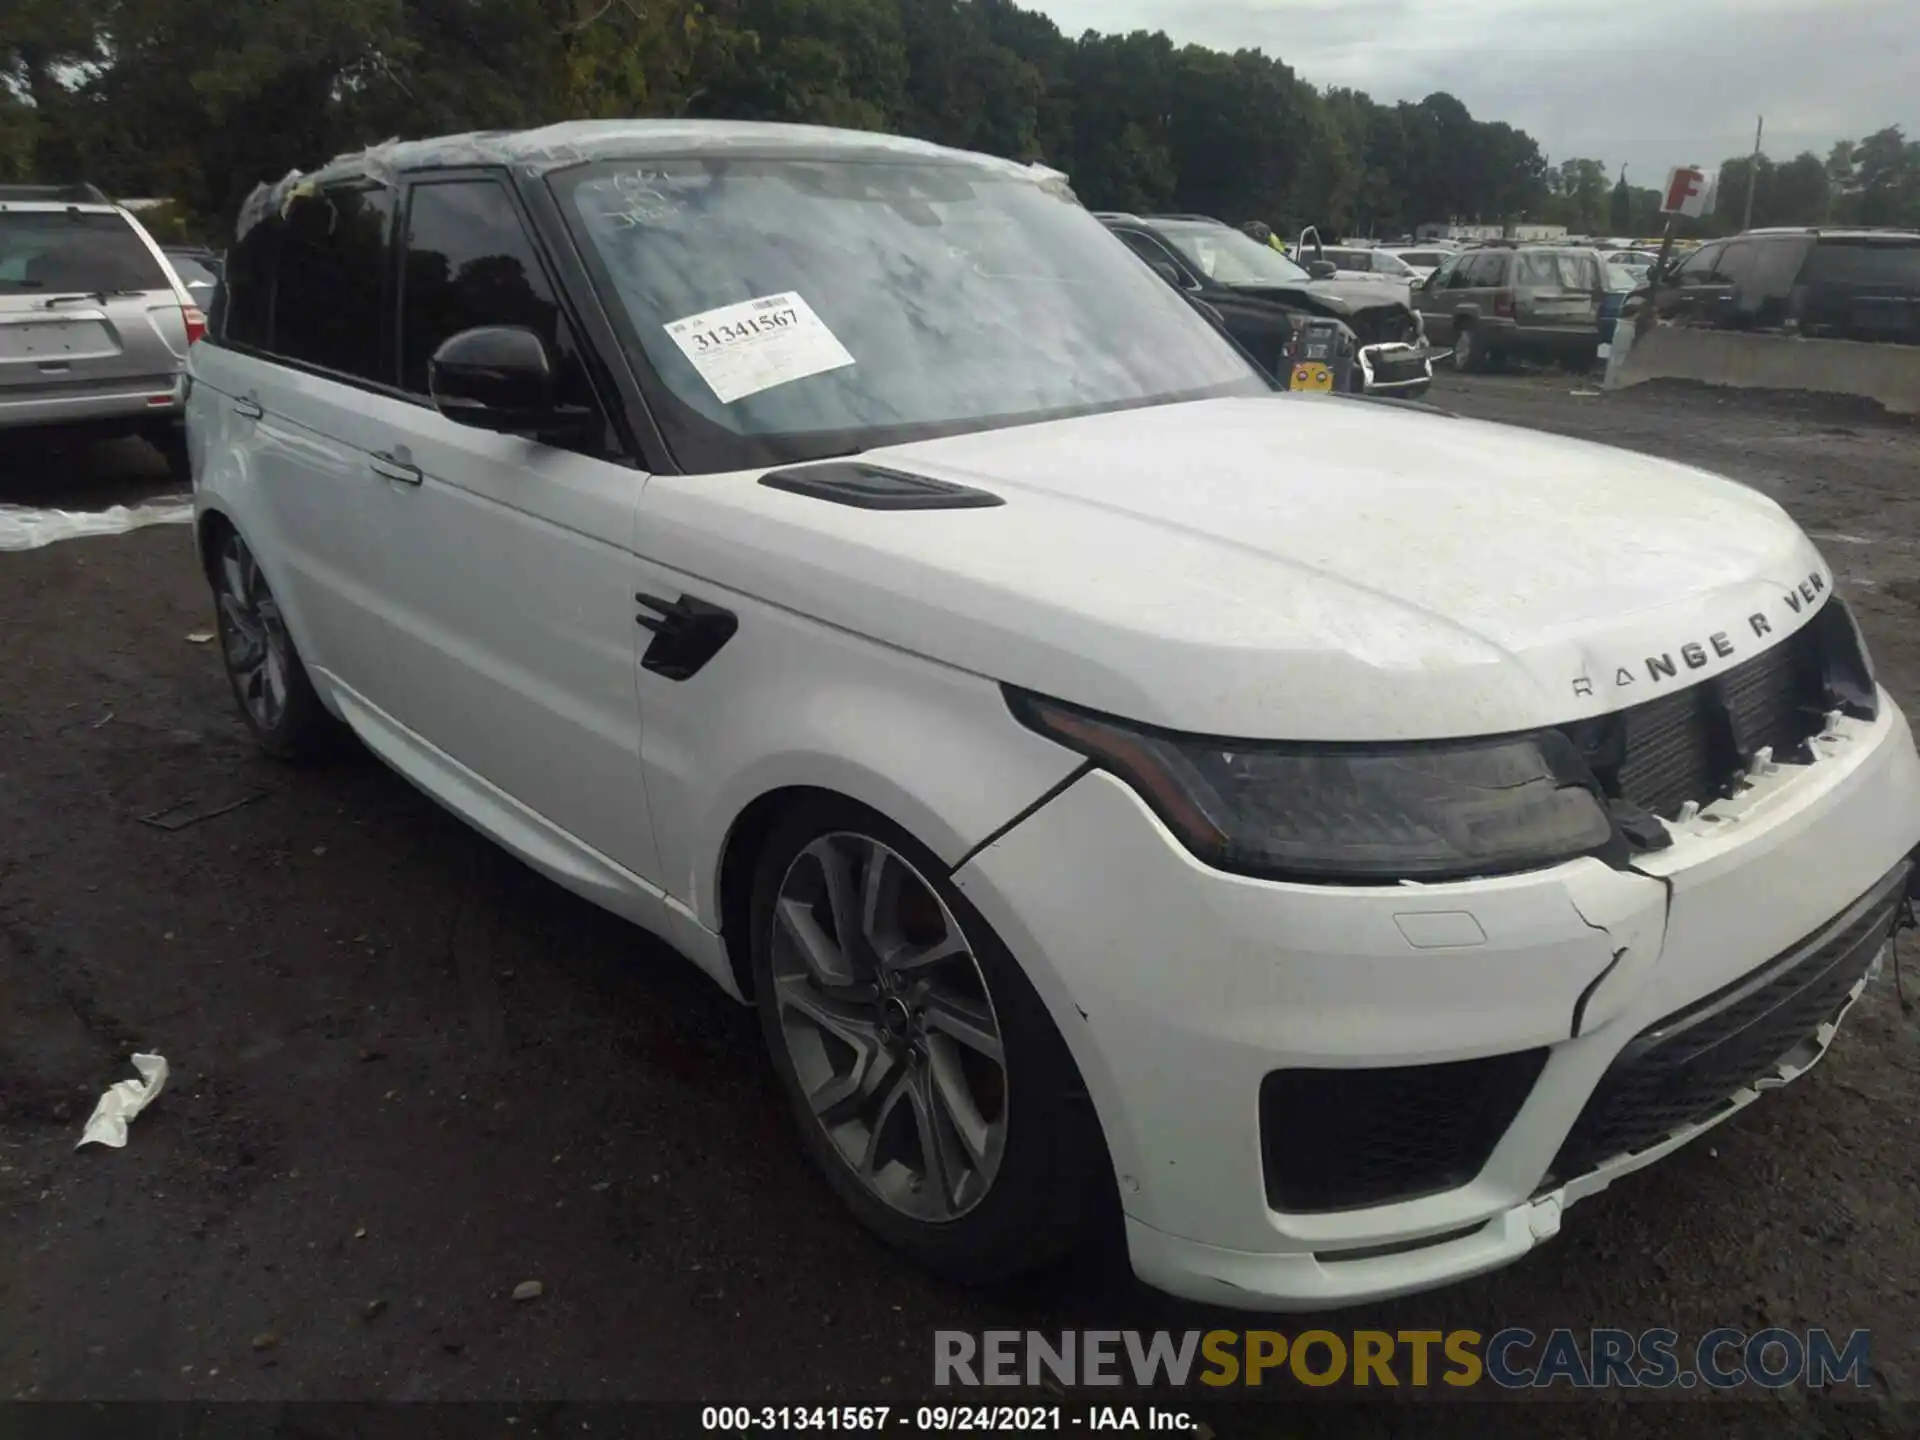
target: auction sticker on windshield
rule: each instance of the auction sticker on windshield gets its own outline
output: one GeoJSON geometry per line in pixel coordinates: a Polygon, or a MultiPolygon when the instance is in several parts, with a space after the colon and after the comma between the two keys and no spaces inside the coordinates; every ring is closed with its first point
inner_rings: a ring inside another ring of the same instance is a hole
{"type": "Polygon", "coordinates": [[[740,302],[668,323],[665,329],[722,403],[730,403],[788,382],[855,364],[854,358],[800,295],[788,292],[740,302]]]}

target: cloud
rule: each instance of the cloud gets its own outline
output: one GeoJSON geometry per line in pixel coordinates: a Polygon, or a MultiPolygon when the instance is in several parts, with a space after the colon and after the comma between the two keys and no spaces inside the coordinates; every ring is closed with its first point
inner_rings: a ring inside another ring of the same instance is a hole
{"type": "Polygon", "coordinates": [[[1779,160],[1809,149],[1824,157],[1833,142],[1896,124],[1920,132],[1920,87],[1912,82],[1920,32],[1914,0],[1615,0],[1603,5],[1540,0],[1451,0],[1441,5],[1382,0],[1023,0],[1051,16],[1065,33],[1163,29],[1177,42],[1265,50],[1313,84],[1351,86],[1389,103],[1447,90],[1480,119],[1507,121],[1532,134],[1552,161],[1583,155],[1630,166],[1635,181],[1654,185],[1674,163],[1714,164],[1751,148],[1755,115],[1766,115],[1765,150],[1779,160]]]}

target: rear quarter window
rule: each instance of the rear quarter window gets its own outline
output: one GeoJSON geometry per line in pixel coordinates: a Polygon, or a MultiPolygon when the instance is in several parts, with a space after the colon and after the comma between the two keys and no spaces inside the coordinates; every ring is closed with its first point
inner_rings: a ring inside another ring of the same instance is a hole
{"type": "Polygon", "coordinates": [[[1823,240],[1814,246],[1802,270],[1801,281],[1807,284],[1839,284],[1857,286],[1880,286],[1907,293],[1920,293],[1920,242],[1905,243],[1823,240]]]}
{"type": "Polygon", "coordinates": [[[69,293],[102,290],[171,290],[170,282],[146,244],[121,214],[66,210],[0,212],[0,291],[11,293],[69,293]]]}

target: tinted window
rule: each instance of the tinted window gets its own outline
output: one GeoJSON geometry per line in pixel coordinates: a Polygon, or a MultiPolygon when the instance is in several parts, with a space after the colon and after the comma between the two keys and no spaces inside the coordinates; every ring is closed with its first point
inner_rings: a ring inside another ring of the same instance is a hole
{"type": "Polygon", "coordinates": [[[428,393],[428,361],[440,344],[456,333],[479,326],[523,326],[540,335],[553,355],[561,351],[558,303],[509,194],[499,183],[484,180],[420,184],[411,189],[404,262],[400,355],[403,388],[416,394],[428,393]]]}
{"type": "Polygon", "coordinates": [[[391,385],[393,369],[386,347],[385,304],[393,192],[384,188],[332,190],[294,200],[287,213],[278,262],[273,318],[273,351],[287,358],[391,385]]]}
{"type": "Polygon", "coordinates": [[[1802,283],[1878,286],[1905,293],[1920,293],[1920,243],[1852,242],[1825,239],[1813,248],[1801,276],[1802,283]]]}
{"type": "Polygon", "coordinates": [[[1709,245],[1697,251],[1680,265],[1675,273],[1681,283],[1700,284],[1708,279],[1724,247],[1720,245],[1709,245]]]}
{"type": "Polygon", "coordinates": [[[1757,254],[1755,242],[1735,239],[1724,247],[1714,266],[1713,278],[1717,282],[1736,284],[1744,283],[1751,275],[1757,254]]]}
{"type": "Polygon", "coordinates": [[[275,268],[282,223],[277,216],[260,220],[237,238],[227,257],[225,282],[218,292],[217,307],[222,312],[214,326],[215,333],[225,342],[262,350],[270,349],[270,330],[275,268]]]}
{"type": "Polygon", "coordinates": [[[0,212],[0,293],[64,293],[123,290],[167,290],[171,288],[158,262],[123,216],[116,213],[57,210],[0,212]]]}

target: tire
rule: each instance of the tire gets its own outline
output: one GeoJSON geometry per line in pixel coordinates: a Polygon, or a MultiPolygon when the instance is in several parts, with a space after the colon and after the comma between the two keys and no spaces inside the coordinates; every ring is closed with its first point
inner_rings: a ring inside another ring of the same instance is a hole
{"type": "Polygon", "coordinates": [[[779,1086],[792,1108],[808,1158],[858,1219],[883,1242],[945,1278],[965,1284],[994,1284],[1037,1269],[1072,1249],[1114,1182],[1096,1121],[1069,1053],[1032,985],[933,855],[896,825],[854,803],[825,799],[799,806],[770,835],[758,859],[751,905],[752,974],[762,1030],[779,1086]],[[860,938],[842,947],[836,909],[860,938]]]}
{"type": "Polygon", "coordinates": [[[1454,369],[1460,373],[1481,373],[1486,367],[1486,357],[1474,326],[1471,322],[1461,322],[1456,327],[1453,342],[1452,358],[1454,369]]]}
{"type": "Polygon", "coordinates": [[[337,735],[336,724],[315,693],[263,573],[239,533],[227,526],[214,539],[208,574],[215,598],[216,630],[229,683],[242,713],[263,751],[289,762],[317,759],[328,753],[337,735]]]}
{"type": "Polygon", "coordinates": [[[191,484],[192,475],[185,433],[180,426],[169,426],[164,429],[143,432],[143,437],[159,453],[166,464],[170,477],[178,482],[191,484]]]}

